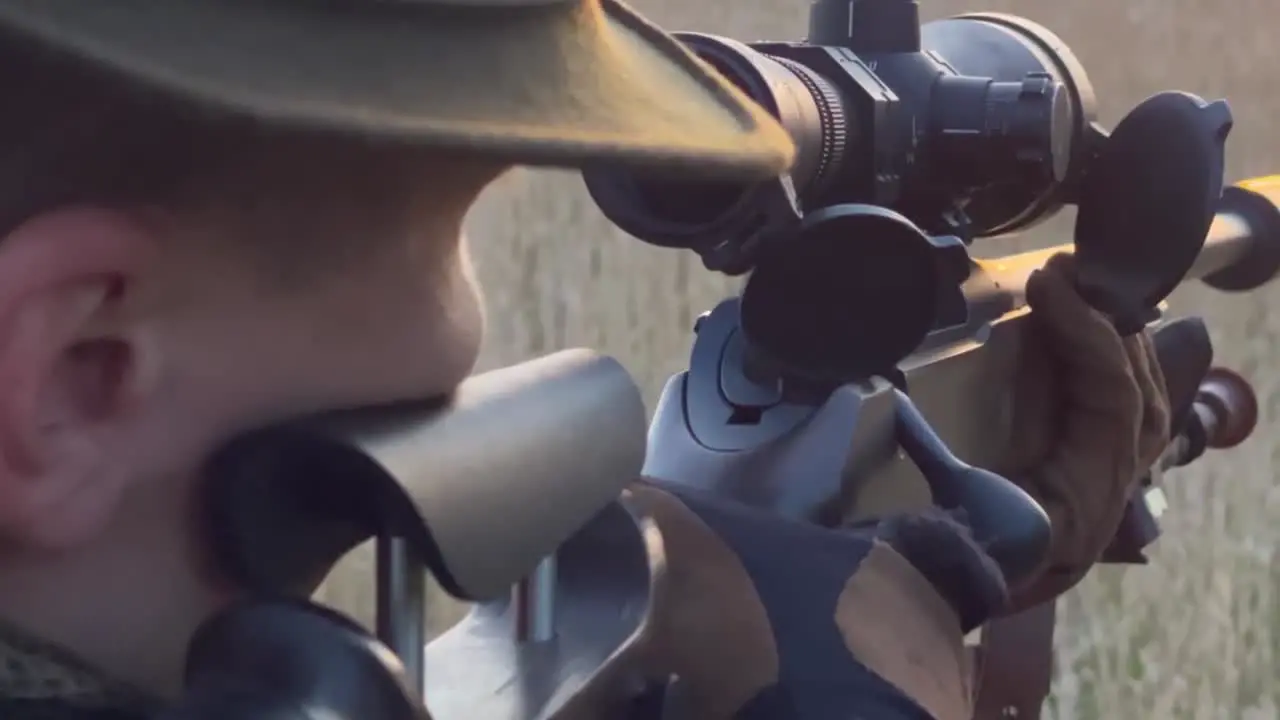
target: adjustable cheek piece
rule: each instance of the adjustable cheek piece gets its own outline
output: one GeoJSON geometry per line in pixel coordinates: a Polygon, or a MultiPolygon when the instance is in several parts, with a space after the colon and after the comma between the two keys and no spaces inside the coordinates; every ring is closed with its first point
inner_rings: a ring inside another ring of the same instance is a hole
{"type": "MultiPolygon", "coordinates": [[[[234,440],[212,461],[209,474],[210,527],[223,569],[262,597],[307,597],[343,555],[367,539],[377,540],[377,636],[399,657],[412,692],[421,698],[424,674],[425,573],[430,571],[448,593],[476,603],[516,595],[525,633],[546,625],[554,607],[555,549],[609,504],[639,475],[644,453],[645,412],[640,392],[618,362],[586,351],[568,351],[471,378],[446,402],[345,412],[300,424],[268,429],[234,440]]],[[[333,644],[351,650],[360,644],[344,640],[333,644]]],[[[306,706],[308,698],[276,699],[306,706]]],[[[205,668],[211,674],[234,672],[228,668],[205,668]]],[[[311,645],[301,637],[297,649],[304,653],[311,645]]],[[[212,653],[207,658],[233,658],[236,654],[212,653]]],[[[280,684],[281,693],[305,686],[280,684]]],[[[294,623],[299,629],[316,625],[309,620],[294,623]]],[[[355,717],[335,710],[335,718],[355,717]]]]}

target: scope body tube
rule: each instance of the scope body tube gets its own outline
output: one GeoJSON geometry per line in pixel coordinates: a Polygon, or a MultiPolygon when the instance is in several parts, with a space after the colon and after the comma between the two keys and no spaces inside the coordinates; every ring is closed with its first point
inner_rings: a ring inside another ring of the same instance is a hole
{"type": "MultiPolygon", "coordinates": [[[[1185,278],[1202,280],[1216,289],[1231,291],[1247,291],[1263,285],[1280,272],[1280,175],[1243,182],[1226,190],[1197,259],[1185,278]]],[[[1070,243],[999,258],[975,259],[976,271],[966,287],[965,293],[970,302],[1011,304],[1010,310],[1025,304],[1025,284],[1030,275],[1055,255],[1073,253],[1073,247],[1070,243]]]]}

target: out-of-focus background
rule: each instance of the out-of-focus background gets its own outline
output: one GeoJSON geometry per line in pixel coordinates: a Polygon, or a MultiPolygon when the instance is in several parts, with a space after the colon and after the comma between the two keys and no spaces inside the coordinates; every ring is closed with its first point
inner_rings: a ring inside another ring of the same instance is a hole
{"type": "MultiPolygon", "coordinates": [[[[1250,441],[1225,457],[1209,457],[1167,479],[1171,506],[1152,566],[1128,569],[1101,568],[1067,599],[1057,634],[1058,670],[1047,718],[1280,719],[1280,527],[1280,493],[1273,489],[1280,470],[1280,382],[1272,366],[1280,366],[1280,313],[1271,319],[1269,309],[1280,300],[1280,282],[1248,297],[1221,295],[1197,286],[1178,291],[1174,311],[1206,315],[1212,324],[1219,362],[1243,372],[1257,387],[1263,405],[1263,423],[1250,441]]],[[[501,182],[476,208],[469,228],[492,323],[482,367],[496,367],[566,347],[588,346],[613,355],[630,367],[652,404],[664,379],[686,363],[692,319],[733,289],[733,283],[707,273],[691,255],[649,247],[610,228],[585,196],[578,176],[568,173],[520,172],[501,182]]],[[[1273,0],[980,0],[930,0],[921,3],[928,18],[985,9],[1016,13],[1048,26],[1079,55],[1099,94],[1103,121],[1110,125],[1144,97],[1167,88],[1230,100],[1237,122],[1228,145],[1229,180],[1280,172],[1280,128],[1272,129],[1280,107],[1280,5],[1273,0]]],[[[635,5],[665,27],[727,34],[742,39],[796,39],[804,36],[808,3],[802,0],[636,0],[635,5]]],[[[364,619],[371,617],[371,555],[362,551],[349,559],[325,590],[326,599],[364,619]]],[[[1070,217],[1029,238],[989,241],[1002,253],[1069,240],[1070,217]]],[[[441,599],[432,606],[431,623],[438,630],[456,618],[460,608],[441,599]]]]}

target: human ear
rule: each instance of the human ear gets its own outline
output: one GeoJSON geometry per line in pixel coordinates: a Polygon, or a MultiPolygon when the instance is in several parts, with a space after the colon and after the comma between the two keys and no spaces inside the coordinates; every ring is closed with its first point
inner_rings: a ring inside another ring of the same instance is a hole
{"type": "Polygon", "coordinates": [[[57,548],[75,544],[93,536],[109,519],[127,485],[127,477],[111,459],[112,443],[146,391],[142,369],[147,365],[141,328],[126,309],[155,243],[147,226],[119,212],[73,206],[44,213],[25,222],[0,240],[0,534],[18,543],[57,548]]]}

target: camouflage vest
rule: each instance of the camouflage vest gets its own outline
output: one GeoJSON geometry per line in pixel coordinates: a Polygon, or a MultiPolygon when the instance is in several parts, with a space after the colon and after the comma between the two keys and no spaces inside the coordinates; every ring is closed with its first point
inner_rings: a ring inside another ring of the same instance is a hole
{"type": "Polygon", "coordinates": [[[152,715],[154,707],[141,693],[116,682],[108,680],[63,649],[32,638],[11,628],[0,625],[0,717],[4,720],[145,720],[152,715]]]}

